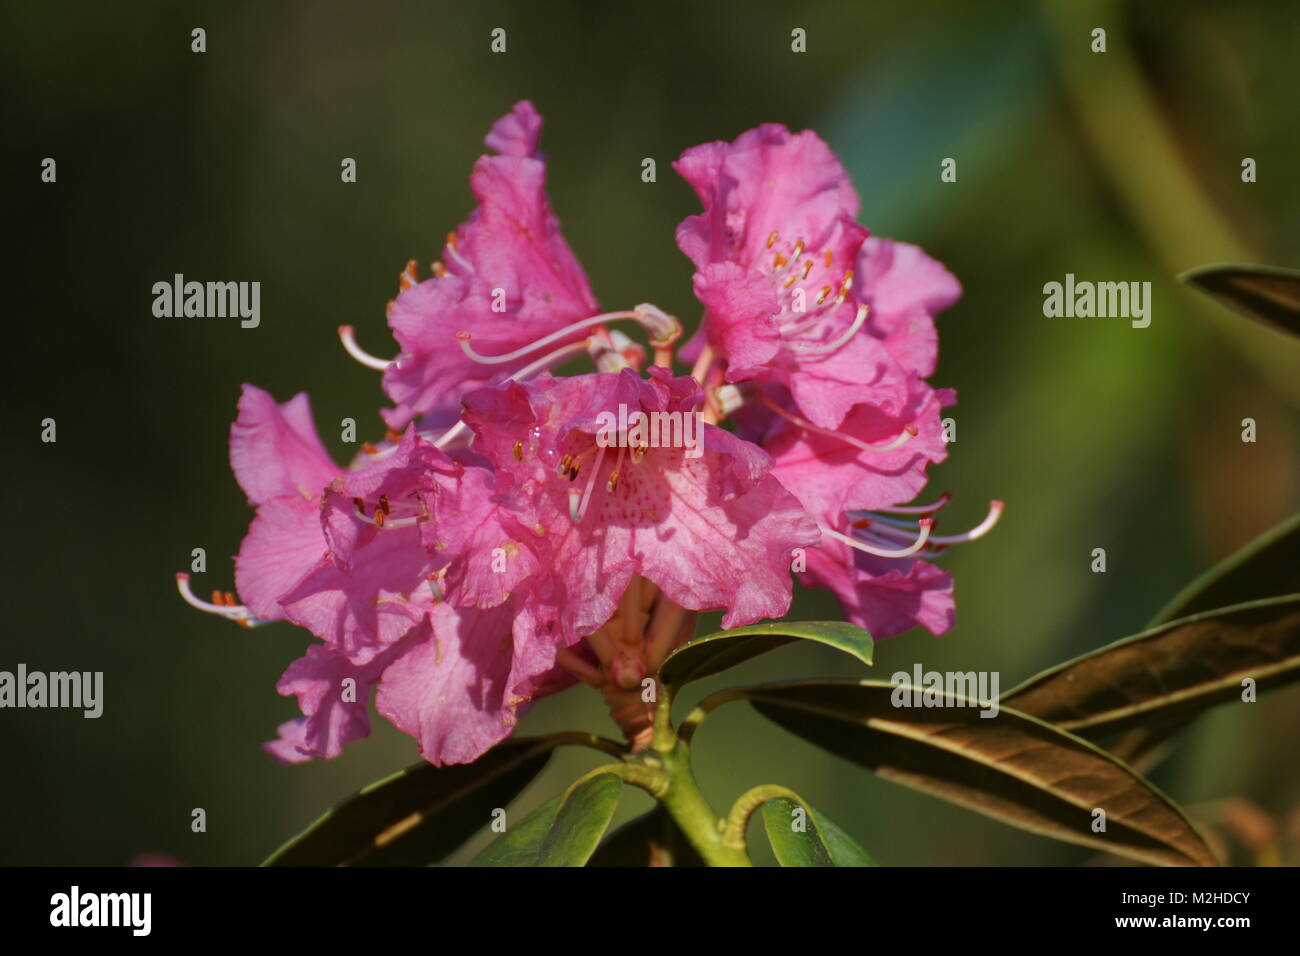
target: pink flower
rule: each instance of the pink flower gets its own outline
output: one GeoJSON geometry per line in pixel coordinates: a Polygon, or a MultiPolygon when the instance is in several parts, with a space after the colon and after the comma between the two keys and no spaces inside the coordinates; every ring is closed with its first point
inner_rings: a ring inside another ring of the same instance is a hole
{"type": "Polygon", "coordinates": [[[494,125],[470,181],[479,206],[448,240],[434,278],[419,283],[409,265],[389,318],[402,352],[392,363],[361,353],[348,326],[340,329],[347,351],[383,373],[383,387],[397,407],[382,413],[392,432],[343,468],[331,460],[315,430],[306,395],[278,405],[268,393],[245,385],[230,442],[232,468],[256,513],[235,562],[241,604],[229,593],[201,602],[179,574],[180,593],[193,605],[251,626],[287,619],[320,639],[287,668],[277,687],[300,707],[266,749],[284,762],[331,757],[370,731],[370,706],[416,740],[431,763],[470,762],[510,733],[530,702],[580,680],[600,689],[628,739],[643,743],[651,716],[638,688],[673,646],[693,634],[696,612],[722,610],[728,629],[788,612],[792,572],[838,595],[848,617],[881,638],[920,625],[941,634],[953,623],[952,578],[923,557],[986,533],[1001,512],[996,501],[982,524],[964,534],[937,536],[934,516],[948,503],[907,504],[925,487],[927,467],[946,456],[942,416],[956,396],[928,385],[938,350],[933,315],[961,295],[955,278],[914,246],[872,238],[854,221],[859,202],[837,158],[817,136],[771,125],[687,151],[676,165],[699,194],[705,211],[680,224],[677,242],[696,265],[694,288],[706,309],[689,378],[670,372],[679,323],[652,305],[602,314],[545,198],[539,114],[524,101],[494,125]],[[647,331],[655,365],[641,375],[646,350],[606,325],[632,320],[647,331]],[[598,371],[557,379],[548,369],[585,352],[598,371]],[[735,432],[716,425],[731,415],[735,432]]]}
{"type": "Polygon", "coordinates": [[[707,311],[691,348],[701,356],[696,369],[708,383],[747,383],[714,392],[717,401],[737,411],[738,432],[756,441],[774,457],[772,472],[821,523],[823,542],[810,556],[805,582],[833,589],[851,619],[880,637],[921,625],[941,634],[953,619],[950,577],[912,556],[985,533],[997,520],[1002,504],[994,502],[984,523],[964,535],[933,536],[934,514],[948,502],[946,497],[931,508],[905,505],[925,487],[927,466],[946,457],[940,411],[956,400],[951,390],[934,390],[923,380],[934,371],[938,349],[933,315],[959,298],[960,286],[946,269],[915,246],[867,237],[867,230],[854,222],[859,202],[845,171],[828,147],[810,131],[792,135],[785,127],[769,124],[743,134],[733,143],[715,142],[687,150],[675,165],[699,195],[704,211],[678,226],[678,245],[696,265],[695,292],[707,311]]]}
{"type": "MultiPolygon", "coordinates": [[[[459,348],[457,334],[470,330],[476,350],[489,355],[501,355],[599,312],[585,275],[564,239],[545,193],[546,165],[537,150],[542,121],[531,103],[523,101],[494,125],[485,142],[500,155],[480,157],[471,176],[471,187],[479,204],[467,221],[447,237],[441,262],[434,264],[435,277],[415,284],[413,263],[403,275],[403,290],[390,307],[389,322],[402,352],[384,371],[384,388],[397,407],[384,414],[391,428],[402,429],[413,419],[455,406],[465,389],[500,380],[528,364],[526,358],[499,364],[476,363],[459,348]]],[[[576,331],[555,343],[560,346],[583,341],[576,331]]]]}
{"type": "MultiPolygon", "coordinates": [[[[531,639],[547,630],[537,616],[521,614],[515,604],[491,610],[454,608],[440,601],[433,579],[448,559],[430,553],[421,542],[429,486],[454,480],[468,471],[408,429],[400,443],[366,453],[353,468],[344,472],[331,462],[314,429],[305,395],[278,406],[264,391],[246,385],[232,431],[231,450],[236,476],[259,510],[236,560],[236,582],[247,604],[191,602],[250,624],[285,618],[307,628],[324,642],[290,665],[278,685],[282,694],[297,696],[303,716],[283,724],[267,751],[285,762],[337,756],[344,744],[369,734],[368,704],[374,688],[379,711],[419,739],[423,756],[435,763],[469,761],[510,733],[520,708],[533,698],[572,682],[554,667],[557,643],[531,639]],[[511,641],[512,625],[526,637],[520,646],[511,641]]],[[[467,495],[461,505],[479,504],[467,495]]]]}
{"type": "Polygon", "coordinates": [[[795,499],[770,474],[771,460],[755,446],[697,418],[700,391],[693,378],[675,378],[666,369],[652,368],[646,381],[632,371],[553,378],[477,391],[466,397],[466,420],[477,436],[475,447],[491,461],[497,476],[497,495],[508,507],[520,548],[533,553],[528,559],[549,575],[538,587],[539,597],[554,606],[564,633],[572,638],[590,633],[608,621],[634,574],[650,580],[674,603],[689,610],[725,609],[724,626],[733,627],[784,614],[789,608],[791,552],[818,540],[817,528],[795,499]],[[655,430],[642,434],[635,431],[639,416],[655,430]]]}
{"type": "Polygon", "coordinates": [[[677,231],[678,244],[696,265],[695,292],[707,309],[700,333],[714,352],[726,359],[726,380],[777,383],[787,386],[802,415],[820,427],[835,428],[854,404],[872,403],[896,407],[903,402],[906,388],[901,369],[875,337],[857,335],[866,315],[850,297],[854,283],[853,265],[868,231],[854,222],[859,200],[843,168],[828,147],[811,131],[793,135],[783,126],[769,123],[741,135],[733,144],[714,142],[687,150],[674,165],[699,195],[705,212],[682,221],[677,231]]]}

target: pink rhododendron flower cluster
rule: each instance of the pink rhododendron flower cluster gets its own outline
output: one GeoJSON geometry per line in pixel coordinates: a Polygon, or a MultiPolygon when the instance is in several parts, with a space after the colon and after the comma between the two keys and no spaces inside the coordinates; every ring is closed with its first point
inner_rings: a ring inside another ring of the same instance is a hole
{"type": "Polygon", "coordinates": [[[332,756],[369,731],[369,705],[415,738],[431,763],[469,762],[509,734],[528,703],[579,681],[600,689],[630,739],[644,734],[654,705],[641,702],[640,685],[693,630],[698,612],[723,611],[725,628],[783,616],[790,608],[793,575],[836,594],[848,619],[882,638],[920,625],[939,635],[953,624],[952,576],[923,559],[949,544],[979,536],[996,521],[1000,505],[974,530],[947,538],[933,533],[934,515],[947,501],[909,505],[925,485],[927,465],[946,456],[939,416],[955,395],[927,384],[938,351],[933,316],[960,296],[958,281],[915,246],[872,237],[855,221],[859,201],[839,161],[817,136],[772,125],[686,151],[674,166],[696,191],[704,210],[679,225],[676,242],[696,267],[693,285],[705,316],[681,356],[695,365],[689,376],[671,370],[679,323],[650,304],[603,314],[546,198],[539,115],[524,101],[494,125],[470,179],[478,206],[448,238],[431,277],[420,282],[411,262],[387,314],[401,353],[391,362],[361,352],[349,326],[340,330],[347,351],[384,374],[386,436],[342,467],[325,451],[302,393],[281,404],[261,389],[245,385],[230,438],[231,467],[257,512],[235,563],[237,592],[202,602],[177,578],[190,603],[249,625],[287,619],[320,639],[282,675],[280,693],[297,697],[302,716],[283,724],[268,751],[285,762],[332,756]],[[585,354],[596,370],[558,377],[550,370],[585,354]],[[612,326],[640,325],[650,350],[612,326]]]}

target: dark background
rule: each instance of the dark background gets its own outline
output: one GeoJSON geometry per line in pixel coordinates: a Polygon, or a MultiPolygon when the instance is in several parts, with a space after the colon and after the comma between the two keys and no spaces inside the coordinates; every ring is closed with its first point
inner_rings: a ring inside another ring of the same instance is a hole
{"type": "MultiPolygon", "coordinates": [[[[126,863],[153,852],[191,864],[253,864],[346,793],[417,758],[414,743],[377,718],[375,735],[335,761],[281,768],[258,748],[296,708],[273,685],[308,637],[288,624],[248,632],[184,607],[172,584],[198,546],[210,556],[196,589],[231,588],[230,565],[251,515],[225,459],[239,383],[254,382],[282,399],[308,390],[327,445],[346,458],[335,422],[353,416],[365,438],[378,433],[379,378],[344,355],[334,329],[350,322],[371,352],[392,354],[382,310],[408,257],[426,266],[472,205],[466,178],[490,123],[523,97],[543,111],[552,200],[605,308],[651,301],[693,323],[698,311],[672,229],[697,203],[668,165],[684,148],[771,121],[817,129],[850,168],[872,231],[920,243],[962,279],[966,296],[942,318],[939,384],[958,388],[958,440],[929,487],[956,492],[949,527],[979,520],[990,497],[1005,499],[1008,513],[996,533],[943,559],[957,574],[958,626],[942,641],[919,631],[879,645],[875,677],[910,668],[1000,670],[1004,689],[1043,667],[1137,630],[1191,576],[1300,505],[1300,348],[1185,291],[1176,273],[1222,259],[1300,266],[1297,73],[1300,8],[1290,2],[972,5],[964,3],[533,3],[95,4],[3,4],[0,29],[5,145],[5,592],[0,669],[105,671],[105,715],[91,721],[72,711],[0,711],[0,863],[126,863]],[[1153,324],[1139,331],[1123,320],[1044,319],[1041,286],[1069,272],[1083,279],[1152,281],[1153,324]],[[188,278],[262,282],[262,326],[241,330],[237,319],[155,319],[151,286],[180,272],[188,278]],[[939,162],[958,158],[958,182],[940,183],[939,162]],[[489,32],[507,29],[508,53],[489,53],[489,32]],[[340,183],[341,158],[356,158],[359,182],[340,183]],[[1094,26],[1108,29],[1108,52],[1088,51],[1094,26]],[[1240,182],[1243,156],[1258,160],[1259,182],[1240,182]],[[1089,572],[1094,547],[1107,549],[1107,574],[1089,572]],[[207,29],[207,53],[191,53],[191,28],[207,29]],[[808,53],[790,52],[792,28],[807,30],[808,53]],[[658,183],[640,181],[642,158],[657,159],[658,183]],[[58,443],[39,441],[44,417],[57,419],[58,443]],[[45,156],[57,159],[57,184],[39,181],[45,156]],[[1245,416],[1258,421],[1258,443],[1239,440],[1245,416]],[[190,832],[192,808],[207,810],[207,833],[190,832]]],[[[797,788],[887,864],[1076,863],[1092,854],[1021,833],[874,778],[796,741],[743,707],[722,709],[698,739],[698,773],[716,807],[758,782],[797,788]]],[[[1253,820],[1267,838],[1229,842],[1238,861],[1272,862],[1296,851],[1300,698],[1296,689],[1202,718],[1154,779],[1219,833],[1253,820]]],[[[614,730],[595,695],[581,688],[537,705],[522,728],[614,730]]],[[[860,673],[831,652],[788,648],[726,679],[860,673]]],[[[584,753],[563,753],[522,803],[537,802],[592,761],[584,753]]],[[[803,594],[793,617],[832,617],[831,602],[803,594]]],[[[622,818],[647,805],[629,792],[622,818]]]]}

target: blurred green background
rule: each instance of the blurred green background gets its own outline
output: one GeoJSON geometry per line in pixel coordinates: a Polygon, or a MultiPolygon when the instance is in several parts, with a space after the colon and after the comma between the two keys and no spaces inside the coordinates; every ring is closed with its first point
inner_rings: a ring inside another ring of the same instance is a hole
{"type": "MultiPolygon", "coordinates": [[[[273,688],[308,636],[287,624],[249,632],[184,607],[172,584],[196,546],[210,555],[196,590],[232,586],[229,564],[252,515],[226,464],[226,439],[240,383],[253,382],[283,398],[307,390],[331,450],[346,458],[335,423],[348,415],[378,434],[379,378],[344,355],[334,329],[350,322],[371,352],[392,353],[383,312],[408,257],[426,266],[472,204],[466,179],[490,123],[522,97],[545,114],[551,197],[605,307],[652,301],[692,322],[699,313],[672,229],[697,203],[668,165],[686,147],[772,121],[817,129],[849,166],[873,232],[920,243],[962,279],[965,297],[940,319],[941,363],[934,382],[958,388],[958,440],[930,487],[956,493],[948,528],[979,520],[990,497],[1007,501],[1004,522],[986,541],[947,553],[957,581],[958,626],[943,640],[918,631],[878,646],[876,678],[909,668],[999,670],[1004,690],[1043,667],[1137,630],[1189,577],[1300,506],[1300,348],[1185,291],[1172,277],[1190,266],[1231,259],[1300,266],[1296,3],[1175,4],[753,3],[5,4],[0,19],[5,121],[6,287],[6,592],[0,668],[104,670],[105,715],[92,721],[70,711],[0,711],[0,864],[121,864],[160,851],[189,864],[254,864],[341,796],[417,758],[414,743],[377,718],[374,735],[334,761],[282,768],[258,747],[296,707],[273,688]],[[235,320],[155,319],[150,286],[175,274],[262,283],[262,327],[244,331],[235,320]],[[1042,317],[1042,285],[1065,276],[1153,283],[1153,323],[1042,317]],[[340,183],[341,158],[357,159],[359,182],[340,183]],[[489,53],[492,28],[507,29],[508,53],[489,53]],[[38,441],[44,417],[58,420],[58,444],[38,441]],[[45,156],[58,160],[57,185],[38,181],[45,156]],[[1089,52],[1091,28],[1108,30],[1107,53],[1089,52]],[[942,158],[958,159],[958,182],[940,183],[942,158]],[[207,29],[207,53],[190,53],[190,30],[207,29]],[[659,182],[641,182],[641,158],[657,159],[659,182]],[[1242,418],[1258,421],[1258,443],[1240,442],[1242,418]],[[1257,159],[1258,183],[1241,183],[1240,161],[1257,159]],[[808,53],[790,52],[792,28],[807,30],[808,53]],[[1107,549],[1108,573],[1088,569],[1095,547],[1107,549]],[[190,832],[193,807],[207,810],[207,833],[190,832]]],[[[760,781],[794,786],[883,861],[898,864],[1073,864],[1093,854],[1019,832],[880,780],[798,742],[741,705],[720,710],[697,739],[697,772],[718,808],[760,781]]],[[[1294,841],[1300,828],[1300,688],[1202,718],[1154,778],[1214,827],[1234,815],[1294,841]]],[[[538,704],[522,723],[525,733],[574,728],[615,733],[596,694],[580,688],[538,704]]],[[[859,674],[833,651],[784,649],[725,680],[859,674]]],[[[599,757],[565,750],[519,805],[535,804],[599,757]]],[[[833,617],[833,603],[802,592],[793,617],[833,617]]],[[[1237,861],[1274,858],[1254,837],[1228,840],[1237,861]]],[[[620,819],[649,805],[629,790],[620,819]]]]}

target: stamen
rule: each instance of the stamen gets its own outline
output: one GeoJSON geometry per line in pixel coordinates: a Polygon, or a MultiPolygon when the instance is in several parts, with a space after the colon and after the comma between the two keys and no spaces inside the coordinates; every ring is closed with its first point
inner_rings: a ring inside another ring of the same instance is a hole
{"type": "Polygon", "coordinates": [[[578,476],[583,465],[588,458],[599,450],[604,450],[598,446],[593,444],[584,451],[570,458],[569,476],[571,481],[578,476]]]}
{"type": "Polygon", "coordinates": [[[777,240],[779,236],[778,232],[774,231],[768,236],[766,243],[766,248],[771,249],[777,240]]]}
{"type": "Polygon", "coordinates": [[[862,327],[865,322],[869,309],[867,305],[860,305],[858,309],[853,322],[843,334],[832,342],[819,345],[805,345],[797,343],[791,345],[791,349],[801,354],[826,354],[835,352],[849,342],[862,327]]]}
{"type": "Polygon", "coordinates": [[[399,277],[399,287],[403,292],[415,285],[418,281],[417,263],[413,259],[408,261],[403,271],[399,277]]]}
{"type": "Polygon", "coordinates": [[[422,500],[411,502],[403,501],[398,503],[410,507],[418,507],[419,515],[409,515],[394,519],[389,517],[393,511],[387,493],[380,495],[378,503],[374,505],[371,516],[366,513],[366,500],[360,497],[353,497],[352,502],[359,518],[381,529],[388,530],[410,527],[428,520],[427,507],[422,500]]]}
{"type": "Polygon", "coordinates": [[[354,326],[344,325],[339,327],[338,333],[346,352],[361,364],[370,368],[383,371],[391,364],[393,360],[384,360],[370,354],[361,349],[356,342],[354,326]]]}
{"type": "Polygon", "coordinates": [[[735,384],[725,384],[715,387],[712,391],[712,400],[722,417],[727,417],[744,406],[748,397],[747,391],[735,384]]]}
{"type": "Polygon", "coordinates": [[[654,339],[663,340],[680,333],[680,325],[676,320],[650,305],[644,304],[633,310],[610,312],[582,319],[504,355],[486,356],[476,352],[470,344],[471,334],[467,331],[457,332],[456,337],[463,351],[470,359],[481,364],[499,364],[513,361],[570,336],[577,332],[609,321],[630,320],[637,321],[650,332],[654,339]]]}
{"type": "Polygon", "coordinates": [[[875,556],[885,558],[903,558],[915,554],[924,548],[934,521],[928,518],[922,518],[918,523],[920,532],[916,539],[909,547],[899,550],[889,550],[875,547],[857,538],[851,537],[824,526],[820,526],[820,530],[832,538],[863,552],[875,556]]]}
{"type": "MultiPolygon", "coordinates": [[[[540,358],[509,375],[504,381],[520,381],[565,359],[587,349],[587,340],[564,346],[540,358]]],[[[432,442],[435,447],[443,448],[469,427],[462,419],[449,428],[443,435],[432,442]]]]}
{"type": "Polygon", "coordinates": [[[800,281],[806,280],[815,263],[813,259],[806,260],[802,274],[800,277],[800,281]]]}
{"type": "Polygon", "coordinates": [[[620,443],[613,470],[611,472],[606,486],[608,491],[613,492],[617,489],[619,478],[619,474],[621,470],[626,450],[626,444],[620,443]]]}
{"type": "Polygon", "coordinates": [[[633,314],[649,334],[651,344],[658,347],[670,346],[681,336],[682,328],[678,320],[651,303],[640,303],[633,310],[633,314]]]}
{"type": "MultiPolygon", "coordinates": [[[[270,623],[255,617],[247,607],[234,603],[234,596],[227,593],[221,601],[208,602],[196,597],[191,587],[189,573],[176,573],[177,588],[181,597],[190,605],[201,611],[214,614],[234,621],[245,627],[255,627],[270,623]]],[[[220,592],[214,592],[213,598],[221,598],[220,592]]]]}
{"type": "Polygon", "coordinates": [[[644,350],[630,339],[616,330],[610,330],[608,335],[594,334],[587,341],[587,350],[598,371],[604,373],[619,373],[622,369],[633,367],[633,359],[638,359],[635,367],[639,369],[640,361],[644,360],[644,350]]]}
{"type": "Polygon", "coordinates": [[[931,538],[932,544],[941,546],[972,541],[984,536],[996,526],[1004,510],[1004,503],[998,499],[990,502],[988,514],[978,525],[965,533],[949,536],[943,536],[931,538]]]}
{"type": "Polygon", "coordinates": [[[512,454],[516,461],[523,461],[523,444],[521,440],[516,440],[512,447],[512,454]]]}
{"type": "Polygon", "coordinates": [[[842,281],[840,290],[835,302],[836,307],[842,304],[845,298],[852,287],[854,278],[854,274],[853,270],[846,270],[845,274],[842,281]]]}
{"type": "Polygon", "coordinates": [[[372,516],[358,515],[360,519],[382,530],[397,530],[416,526],[427,520],[427,516],[422,514],[393,519],[387,518],[382,510],[376,509],[372,516]]]}
{"type": "Polygon", "coordinates": [[[471,273],[475,272],[472,264],[458,253],[455,231],[447,233],[445,246],[449,254],[449,258],[454,259],[462,268],[471,273]]]}
{"type": "Polygon", "coordinates": [[[580,523],[585,515],[589,503],[593,488],[607,449],[603,446],[597,446],[596,458],[592,469],[575,510],[575,500],[577,489],[569,490],[570,502],[570,517],[574,524],[580,523]]]}
{"type": "Polygon", "coordinates": [[[851,436],[817,426],[809,421],[782,408],[760,392],[756,395],[762,403],[777,414],[804,430],[839,440],[864,451],[878,453],[895,450],[910,441],[917,433],[916,426],[910,423],[893,439],[884,446],[872,445],[851,436]]]}
{"type": "Polygon", "coordinates": [[[875,511],[894,514],[912,514],[929,515],[939,512],[953,499],[951,493],[944,491],[937,501],[929,505],[901,506],[874,509],[875,511]]]}

